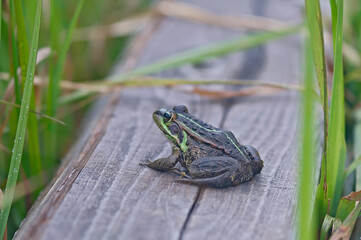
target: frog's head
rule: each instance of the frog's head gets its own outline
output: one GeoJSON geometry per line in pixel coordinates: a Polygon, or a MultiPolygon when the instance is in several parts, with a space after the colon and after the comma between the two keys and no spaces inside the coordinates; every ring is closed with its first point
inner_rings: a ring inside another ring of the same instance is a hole
{"type": "Polygon", "coordinates": [[[158,127],[163,133],[171,142],[172,143],[183,151],[187,149],[186,141],[187,143],[187,134],[180,126],[178,122],[178,117],[177,113],[188,113],[188,111],[187,107],[183,105],[178,105],[180,106],[176,106],[172,109],[160,109],[154,112],[153,115],[153,119],[156,124],[158,127]]]}
{"type": "Polygon", "coordinates": [[[256,149],[254,147],[246,145],[244,145],[244,149],[245,149],[251,162],[252,167],[254,175],[260,173],[264,165],[264,162],[262,161],[260,156],[256,149]]]}

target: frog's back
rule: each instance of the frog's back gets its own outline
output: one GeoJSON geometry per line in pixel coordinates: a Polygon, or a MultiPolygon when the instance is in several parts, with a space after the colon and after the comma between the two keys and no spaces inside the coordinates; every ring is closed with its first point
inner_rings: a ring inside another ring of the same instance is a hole
{"type": "Polygon", "coordinates": [[[205,143],[209,143],[210,145],[223,151],[225,155],[231,156],[236,159],[244,161],[246,154],[242,148],[242,147],[232,132],[218,128],[206,123],[192,115],[187,113],[178,113],[178,117],[180,121],[184,124],[183,126],[190,135],[197,136],[199,139],[204,140],[205,143]]]}

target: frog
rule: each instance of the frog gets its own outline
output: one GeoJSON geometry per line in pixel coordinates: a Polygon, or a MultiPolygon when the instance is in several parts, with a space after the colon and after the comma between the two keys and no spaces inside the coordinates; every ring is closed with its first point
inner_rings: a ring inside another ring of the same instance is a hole
{"type": "Polygon", "coordinates": [[[169,141],[173,152],[167,157],[157,159],[153,161],[149,159],[139,164],[160,171],[169,171],[180,175],[180,177],[176,182],[191,184],[206,187],[222,188],[239,185],[240,183],[248,181],[261,172],[264,163],[256,149],[248,145],[241,145],[231,131],[221,129],[206,123],[189,113],[188,108],[184,105],[177,105],[170,109],[161,109],[154,111],[152,116],[155,123],[160,130],[169,141]]]}

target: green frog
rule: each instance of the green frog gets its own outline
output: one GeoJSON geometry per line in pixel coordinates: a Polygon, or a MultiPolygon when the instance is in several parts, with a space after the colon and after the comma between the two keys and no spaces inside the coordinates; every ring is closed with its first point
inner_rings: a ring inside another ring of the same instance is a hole
{"type": "Polygon", "coordinates": [[[146,163],[141,164],[160,171],[171,171],[181,175],[181,179],[176,181],[179,182],[219,188],[237,185],[250,179],[261,171],[264,166],[259,154],[254,147],[240,144],[235,137],[232,132],[214,127],[200,120],[189,113],[187,107],[183,105],[178,105],[169,110],[163,109],[158,110],[153,113],[154,122],[170,142],[172,147],[172,154],[166,158],[162,158],[152,161],[148,159],[146,163]]]}

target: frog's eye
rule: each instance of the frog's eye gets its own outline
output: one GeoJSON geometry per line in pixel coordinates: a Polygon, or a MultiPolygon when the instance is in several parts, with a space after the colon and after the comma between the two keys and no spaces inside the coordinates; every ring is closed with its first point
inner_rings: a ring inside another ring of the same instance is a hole
{"type": "Polygon", "coordinates": [[[167,122],[171,120],[172,116],[172,113],[168,111],[166,111],[163,115],[164,118],[167,122]]]}
{"type": "Polygon", "coordinates": [[[170,126],[169,125],[169,129],[173,136],[174,135],[178,135],[179,134],[179,130],[180,130],[178,126],[175,124],[174,124],[170,126]]]}

